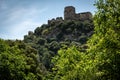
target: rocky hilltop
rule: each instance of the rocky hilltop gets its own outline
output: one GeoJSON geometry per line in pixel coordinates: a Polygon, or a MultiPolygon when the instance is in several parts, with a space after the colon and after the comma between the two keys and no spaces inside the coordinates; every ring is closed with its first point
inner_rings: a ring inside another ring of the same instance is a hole
{"type": "MultiPolygon", "coordinates": [[[[86,47],[85,44],[88,39],[93,33],[93,27],[94,29],[92,18],[92,14],[89,12],[80,13],[76,14],[75,12],[75,8],[71,6],[67,6],[69,7],[65,7],[64,14],[64,19],[61,17],[57,17],[56,19],[48,20],[48,24],[44,24],[39,27],[38,27],[33,31],[35,32],[29,31],[27,36],[26,34],[24,37],[24,42],[33,48],[36,49],[39,55],[40,59],[40,62],[45,66],[43,66],[44,68],[49,70],[52,66],[50,62],[51,62],[52,57],[56,55],[59,49],[66,46],[70,46],[75,45],[81,48],[82,51],[85,51],[86,47]]],[[[43,71],[44,73],[44,70],[43,71]]]]}

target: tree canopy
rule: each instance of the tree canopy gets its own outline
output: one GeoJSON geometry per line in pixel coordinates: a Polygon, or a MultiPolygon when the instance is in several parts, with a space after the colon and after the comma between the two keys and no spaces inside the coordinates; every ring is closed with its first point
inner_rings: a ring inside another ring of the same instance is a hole
{"type": "Polygon", "coordinates": [[[77,21],[73,20],[69,21],[65,21],[58,23],[52,23],[51,25],[45,24],[40,27],[37,27],[34,32],[29,31],[28,33],[29,34],[24,36],[24,40],[4,40],[0,39],[0,79],[3,80],[119,80],[120,78],[120,24],[120,0],[96,0],[95,5],[97,9],[96,13],[93,17],[93,21],[89,20],[81,21],[77,21]]]}

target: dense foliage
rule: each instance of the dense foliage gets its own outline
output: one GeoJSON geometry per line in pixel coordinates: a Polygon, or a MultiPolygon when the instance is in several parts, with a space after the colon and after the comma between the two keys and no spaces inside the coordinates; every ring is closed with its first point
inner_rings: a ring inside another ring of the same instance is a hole
{"type": "Polygon", "coordinates": [[[37,27],[34,32],[29,31],[28,33],[29,34],[25,36],[23,41],[18,40],[12,41],[14,40],[0,40],[0,79],[13,80],[39,80],[44,79],[48,80],[51,76],[51,79],[53,79],[53,72],[53,68],[55,65],[52,61],[51,63],[52,58],[56,55],[58,55],[58,50],[61,48],[67,49],[67,47],[74,45],[78,48],[81,50],[79,51],[85,52],[85,50],[87,47],[85,44],[88,39],[93,33],[93,24],[91,20],[85,21],[64,21],[57,24],[56,23],[49,25],[50,24],[45,24],[40,27],[37,27]]]}
{"type": "Polygon", "coordinates": [[[46,75],[47,71],[51,71],[51,70],[53,66],[53,64],[51,62],[52,57],[54,57],[57,53],[60,48],[64,47],[68,47],[74,45],[75,45],[80,48],[82,48],[81,50],[81,51],[85,51],[86,48],[83,48],[85,45],[84,45],[83,44],[85,44],[88,39],[93,33],[93,24],[92,20],[80,21],[76,21],[72,20],[74,21],[63,21],[56,23],[49,24],[45,24],[40,27],[37,27],[34,32],[29,31],[28,36],[27,34],[24,38],[24,42],[28,45],[29,45],[38,51],[40,62],[40,63],[44,64],[42,65],[43,69],[43,71],[46,75]],[[82,47],[81,45],[83,45],[82,47]]]}
{"type": "Polygon", "coordinates": [[[93,80],[119,80],[120,76],[120,37],[120,12],[119,14],[120,8],[120,0],[98,0],[95,5],[97,6],[98,10],[94,16],[94,20],[95,30],[93,36],[89,39],[87,44],[88,46],[87,52],[82,52],[75,50],[78,48],[69,48],[65,50],[60,50],[58,56],[54,57],[53,60],[55,63],[55,67],[52,69],[55,71],[53,77],[54,80],[93,80]]]}
{"type": "Polygon", "coordinates": [[[90,56],[83,52],[81,52],[74,46],[72,47],[71,47],[67,49],[63,49],[59,50],[58,55],[53,58],[52,61],[55,65],[53,69],[53,73],[52,77],[53,76],[51,80],[94,80],[95,78],[94,74],[95,66],[95,62],[98,62],[96,61],[95,60],[93,64],[93,61],[90,56]]]}
{"type": "Polygon", "coordinates": [[[88,46],[89,44],[90,49],[88,51],[90,55],[91,53],[93,57],[94,55],[94,58],[99,55],[99,63],[97,65],[99,72],[99,76],[101,80],[118,80],[120,78],[119,74],[120,76],[120,11],[119,13],[120,9],[120,0],[100,0],[96,2],[96,5],[98,10],[94,17],[95,33],[89,41],[88,46]]]}
{"type": "Polygon", "coordinates": [[[14,40],[4,40],[0,39],[0,80],[119,80],[120,76],[120,22],[120,0],[96,0],[95,6],[97,7],[97,11],[94,16],[94,26],[93,25],[93,21],[91,20],[79,21],[64,21],[56,23],[46,24],[42,25],[41,27],[37,27],[34,32],[29,31],[28,33],[29,34],[24,36],[24,40],[22,41],[18,40],[12,41],[14,40]],[[93,33],[93,29],[94,27],[94,32],[93,33]]]}
{"type": "Polygon", "coordinates": [[[3,80],[33,80],[33,79],[35,80],[42,79],[42,78],[39,66],[38,64],[39,64],[37,60],[35,59],[37,59],[37,55],[35,50],[29,47],[28,47],[23,43],[21,42],[23,41],[13,41],[9,40],[5,41],[0,39],[0,79],[3,80]]]}

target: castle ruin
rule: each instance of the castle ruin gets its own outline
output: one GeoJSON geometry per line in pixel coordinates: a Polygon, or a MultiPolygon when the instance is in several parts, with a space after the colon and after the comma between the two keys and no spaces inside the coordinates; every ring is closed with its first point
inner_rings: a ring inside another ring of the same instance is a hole
{"type": "Polygon", "coordinates": [[[55,19],[54,17],[52,20],[48,20],[48,24],[57,23],[64,21],[63,20],[63,18],[62,17],[58,17],[55,19]]]}
{"type": "Polygon", "coordinates": [[[65,6],[64,13],[64,20],[80,20],[81,21],[88,20],[92,19],[92,14],[89,12],[77,13],[75,12],[75,8],[72,6],[67,6],[66,8],[65,6]]]}
{"type": "Polygon", "coordinates": [[[65,20],[75,20],[80,21],[91,20],[92,18],[92,14],[90,12],[76,13],[75,8],[72,6],[67,6],[66,8],[65,6],[64,13],[64,20],[61,18],[63,17],[57,17],[56,19],[48,20],[48,24],[60,22],[65,20]]]}

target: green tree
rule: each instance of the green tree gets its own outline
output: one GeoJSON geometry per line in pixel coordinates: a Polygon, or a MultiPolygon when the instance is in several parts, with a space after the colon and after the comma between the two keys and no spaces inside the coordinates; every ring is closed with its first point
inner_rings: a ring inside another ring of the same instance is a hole
{"type": "Polygon", "coordinates": [[[24,55],[19,54],[21,53],[20,50],[15,47],[10,47],[2,40],[0,40],[0,79],[5,80],[3,79],[12,80],[19,79],[19,80],[24,78],[26,76],[24,72],[23,72],[25,69],[26,66],[27,68],[25,60],[24,55]]]}
{"type": "Polygon", "coordinates": [[[94,5],[96,6],[98,11],[96,13],[94,17],[94,21],[95,29],[94,35],[92,37],[88,42],[89,48],[88,53],[93,55],[90,56],[93,56],[94,59],[98,58],[99,62],[97,63],[96,68],[98,69],[97,76],[98,76],[100,80],[118,80],[120,78],[119,74],[120,76],[120,57],[119,59],[120,55],[120,11],[119,13],[120,9],[120,0],[97,0],[96,4],[94,5]]]}
{"type": "Polygon", "coordinates": [[[80,52],[77,48],[73,46],[74,47],[71,47],[67,49],[62,49],[58,51],[58,55],[53,58],[53,60],[52,60],[55,65],[55,67],[53,69],[53,75],[52,75],[54,80],[94,80],[95,78],[95,72],[94,74],[95,67],[94,63],[98,62],[97,61],[96,59],[96,61],[92,59],[91,58],[90,56],[85,53],[80,52]]]}
{"type": "MultiPolygon", "coordinates": [[[[10,45],[13,42],[11,41],[7,42],[3,40],[0,39],[0,79],[3,80],[37,80],[37,79],[41,80],[41,76],[39,72],[39,71],[37,73],[37,70],[39,70],[39,68],[36,68],[38,67],[34,64],[38,61],[35,61],[36,59],[35,55],[36,56],[34,53],[36,52],[33,53],[26,54],[24,53],[28,51],[25,51],[25,48],[23,51],[24,46],[22,44],[23,48],[22,49],[20,44],[18,45],[17,46],[18,42],[11,45],[10,45]],[[9,44],[7,43],[11,43],[9,44]]],[[[33,49],[32,51],[29,47],[29,51],[30,50],[33,52],[33,49]]]]}

